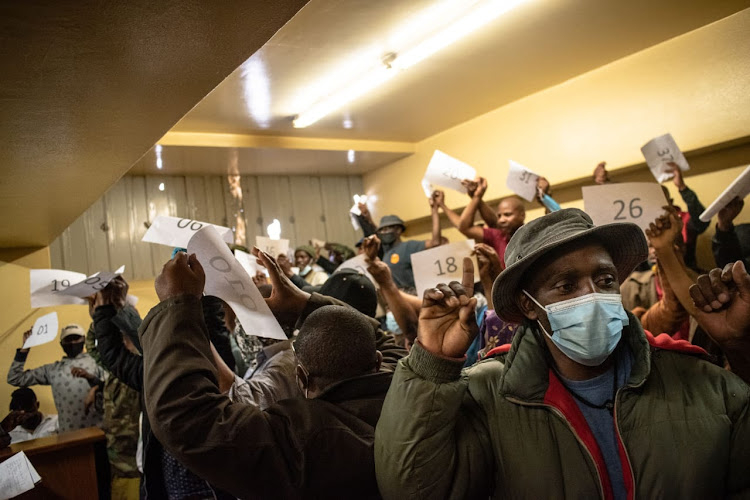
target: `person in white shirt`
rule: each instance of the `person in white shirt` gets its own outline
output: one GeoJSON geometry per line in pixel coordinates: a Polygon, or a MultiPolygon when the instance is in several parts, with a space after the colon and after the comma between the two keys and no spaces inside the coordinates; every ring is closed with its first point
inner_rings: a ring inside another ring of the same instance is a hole
{"type": "Polygon", "coordinates": [[[58,433],[58,415],[45,415],[39,410],[40,405],[32,389],[24,387],[16,390],[11,394],[10,412],[1,423],[3,429],[7,431],[11,438],[11,444],[53,435],[58,433]]]}

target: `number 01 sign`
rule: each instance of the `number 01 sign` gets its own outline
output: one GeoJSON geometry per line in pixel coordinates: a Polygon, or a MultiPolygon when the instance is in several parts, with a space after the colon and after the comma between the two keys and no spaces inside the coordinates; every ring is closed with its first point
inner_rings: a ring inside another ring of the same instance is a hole
{"type": "Polygon", "coordinates": [[[645,231],[651,222],[664,213],[663,207],[667,202],[660,185],[655,183],[619,183],[594,186],[586,186],[582,188],[585,210],[591,217],[595,225],[624,222],[631,222],[636,224],[645,231]]]}

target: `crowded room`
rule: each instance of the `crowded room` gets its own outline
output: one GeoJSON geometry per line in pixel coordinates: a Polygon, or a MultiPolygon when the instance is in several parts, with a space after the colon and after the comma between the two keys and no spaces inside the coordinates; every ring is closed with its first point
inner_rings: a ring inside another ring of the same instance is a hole
{"type": "Polygon", "coordinates": [[[0,149],[0,370],[0,499],[220,499],[750,499],[750,103],[750,1],[602,0],[345,0],[56,2],[42,0],[1,4],[0,149]]]}

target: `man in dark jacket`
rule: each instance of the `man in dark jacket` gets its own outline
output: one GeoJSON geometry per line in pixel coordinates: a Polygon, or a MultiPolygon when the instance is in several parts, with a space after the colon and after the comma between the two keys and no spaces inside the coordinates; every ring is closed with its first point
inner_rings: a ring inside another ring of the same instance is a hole
{"type": "MultiPolygon", "coordinates": [[[[472,261],[465,260],[463,284],[455,282],[426,291],[420,316],[418,340],[407,357],[399,363],[376,432],[376,463],[378,482],[384,498],[746,498],[750,490],[750,438],[750,388],[744,381],[750,380],[750,277],[741,263],[700,277],[689,290],[699,310],[695,318],[725,351],[736,375],[702,359],[702,349],[664,335],[654,338],[622,306],[618,282],[646,257],[647,245],[641,229],[631,223],[594,226],[589,216],[578,209],[562,209],[528,223],[516,232],[505,254],[507,267],[495,281],[491,296],[498,316],[521,325],[510,346],[497,347],[489,358],[462,372],[466,351],[475,333],[472,261]]],[[[653,243],[672,245],[674,233],[650,237],[653,243]]],[[[662,228],[676,220],[656,220],[662,228]]]]}
{"type": "Polygon", "coordinates": [[[204,321],[196,306],[203,292],[205,280],[202,267],[195,256],[182,253],[167,263],[156,281],[156,291],[162,302],[149,312],[140,330],[140,339],[144,349],[146,406],[156,437],[177,459],[198,475],[241,498],[379,498],[375,479],[373,451],[374,430],[392,375],[392,369],[381,369],[381,359],[392,366],[406,352],[377,330],[377,322],[345,306],[319,308],[336,300],[301,291],[286,278],[270,255],[258,253],[259,258],[269,271],[273,287],[272,295],[266,300],[271,310],[284,324],[296,319],[301,331],[297,340],[297,374],[302,397],[281,401],[265,410],[247,404],[233,403],[220,392],[204,321]]]}

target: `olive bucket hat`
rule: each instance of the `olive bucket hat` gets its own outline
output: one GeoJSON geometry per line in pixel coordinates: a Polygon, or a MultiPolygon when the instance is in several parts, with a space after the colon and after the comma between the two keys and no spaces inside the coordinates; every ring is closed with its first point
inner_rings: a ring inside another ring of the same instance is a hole
{"type": "Polygon", "coordinates": [[[506,267],[495,280],[492,291],[492,298],[496,313],[505,321],[519,323],[525,318],[517,304],[517,296],[523,275],[539,259],[565,244],[590,236],[596,236],[608,251],[618,272],[619,283],[623,282],[637,265],[646,260],[648,253],[647,242],[642,230],[634,223],[618,223],[595,226],[589,216],[584,212],[574,207],[553,212],[528,223],[519,228],[508,243],[505,254],[506,267]]]}

